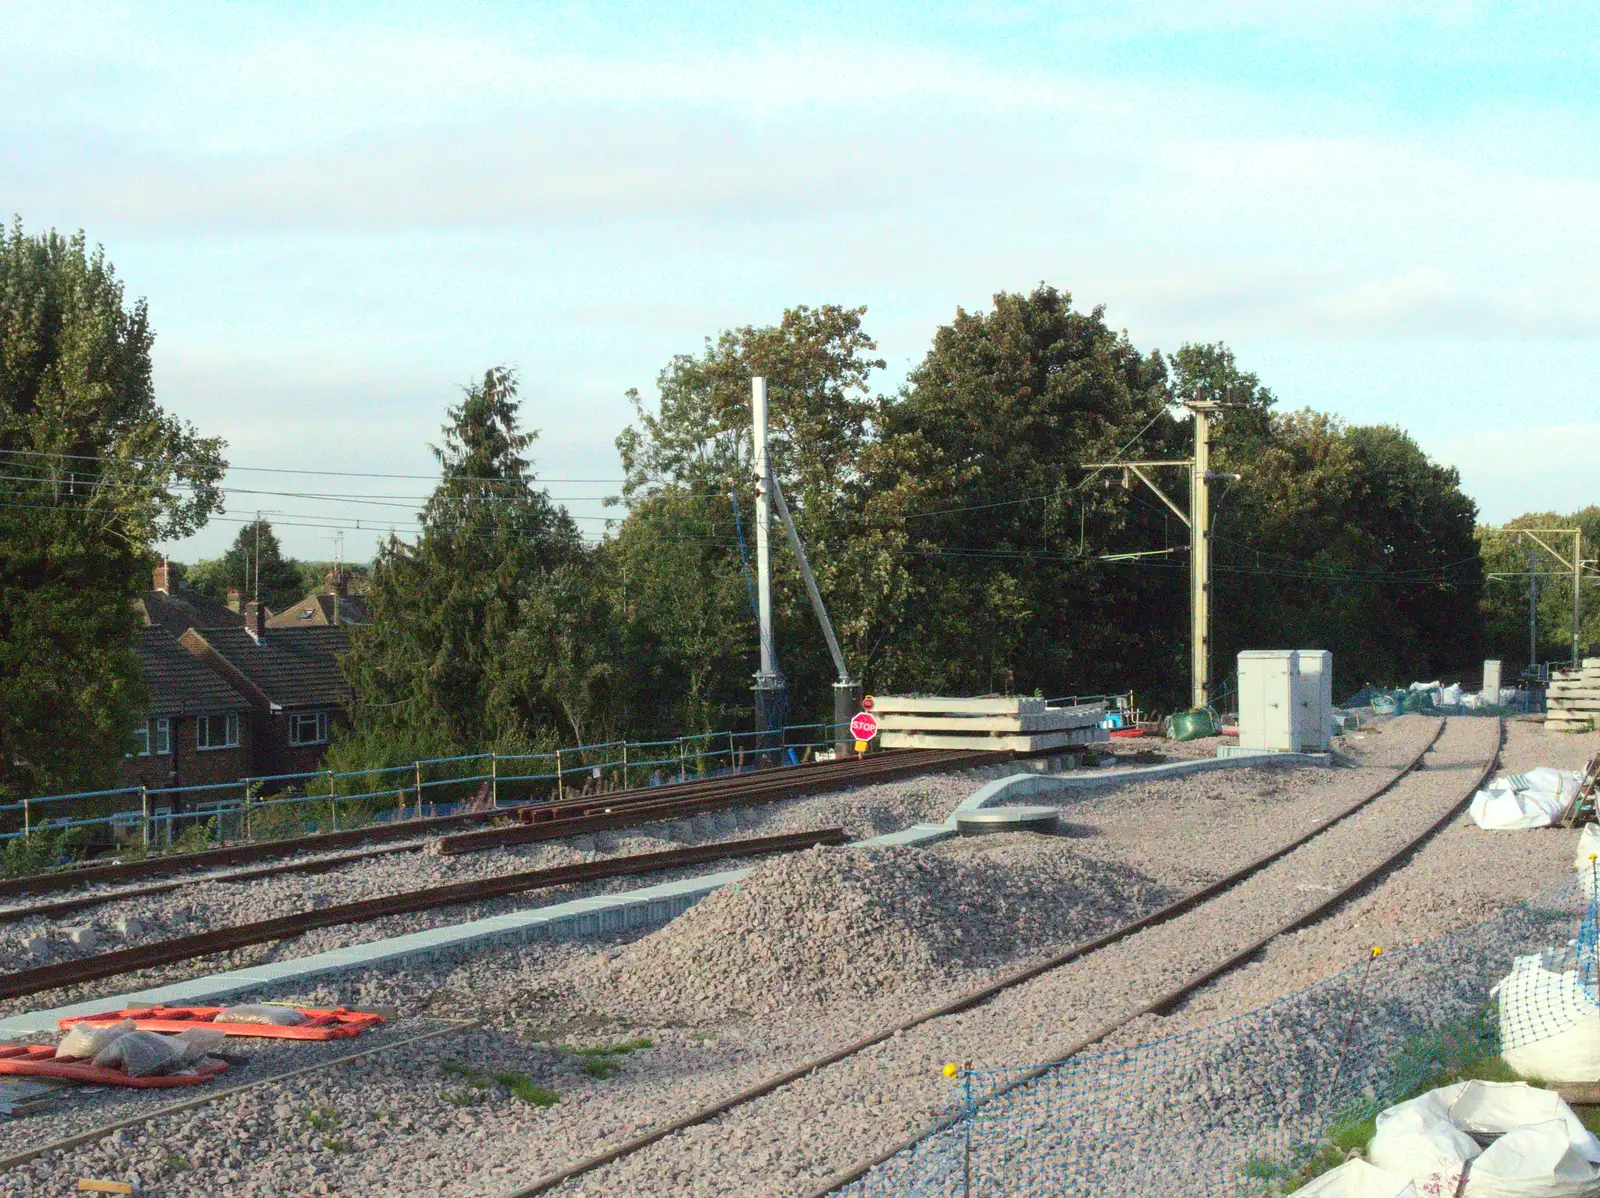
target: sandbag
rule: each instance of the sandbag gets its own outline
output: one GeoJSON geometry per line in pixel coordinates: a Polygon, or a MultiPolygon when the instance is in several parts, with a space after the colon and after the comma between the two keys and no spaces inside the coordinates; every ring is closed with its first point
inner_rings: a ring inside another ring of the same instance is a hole
{"type": "Polygon", "coordinates": [[[1379,1168],[1362,1159],[1353,1159],[1315,1179],[1309,1184],[1293,1192],[1288,1198],[1419,1198],[1417,1190],[1409,1178],[1379,1168]]]}
{"type": "Polygon", "coordinates": [[[1462,689],[1459,684],[1453,684],[1449,686],[1441,688],[1437,697],[1437,701],[1440,706],[1453,706],[1460,705],[1462,701],[1462,689]]]}
{"type": "Polygon", "coordinates": [[[1600,1082],[1600,1003],[1577,971],[1550,969],[1539,954],[1517,957],[1510,973],[1490,989],[1498,1004],[1500,1038],[1503,1058],[1517,1073],[1549,1082],[1600,1082]]]}
{"type": "Polygon", "coordinates": [[[246,1004],[223,1009],[215,1016],[214,1023],[232,1023],[286,1026],[297,1026],[306,1023],[308,1018],[296,1009],[268,1004],[246,1004]]]}
{"type": "Polygon", "coordinates": [[[181,1064],[186,1065],[196,1063],[212,1052],[222,1047],[227,1039],[226,1032],[217,1028],[205,1026],[198,1026],[182,1030],[175,1038],[182,1050],[181,1064]]]}
{"type": "Polygon", "coordinates": [[[110,1026],[87,1023],[74,1024],[68,1031],[56,1049],[55,1057],[91,1060],[121,1035],[137,1029],[132,1019],[124,1019],[110,1026]]]}
{"type": "Polygon", "coordinates": [[[1549,826],[1561,818],[1576,795],[1581,779],[1580,773],[1541,767],[1523,774],[1498,777],[1474,795],[1468,811],[1479,827],[1488,830],[1517,830],[1549,826]]]}
{"type": "Polygon", "coordinates": [[[1468,1081],[1436,1089],[1380,1113],[1368,1156],[1377,1167],[1409,1177],[1420,1193],[1456,1194],[1461,1198],[1600,1198],[1600,1142],[1585,1129],[1558,1094],[1524,1084],[1468,1081]]]}
{"type": "Polygon", "coordinates": [[[186,1045],[176,1037],[171,1037],[152,1032],[136,1030],[122,1033],[92,1059],[95,1066],[121,1069],[131,1077],[144,1077],[163,1073],[183,1065],[186,1045]]]}

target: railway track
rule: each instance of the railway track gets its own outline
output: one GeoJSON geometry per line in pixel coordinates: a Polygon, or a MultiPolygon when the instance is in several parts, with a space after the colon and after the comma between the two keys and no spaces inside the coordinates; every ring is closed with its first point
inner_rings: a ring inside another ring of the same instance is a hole
{"type": "MultiPolygon", "coordinates": [[[[462,813],[148,859],[88,866],[0,881],[0,898],[50,893],[90,884],[111,884],[389,841],[417,840],[316,861],[294,862],[207,880],[241,881],[281,872],[320,872],[371,856],[423,850],[427,839],[471,823],[518,819],[517,826],[442,838],[445,853],[460,853],[601,831],[648,821],[667,820],[728,808],[824,793],[977,764],[998,764],[1025,754],[963,750],[894,750],[857,759],[781,767],[699,780],[499,808],[489,812],[462,813]]],[[[184,882],[106,895],[88,895],[46,908],[0,911],[0,923],[33,914],[57,914],[123,898],[168,892],[184,882]]]]}
{"type": "MultiPolygon", "coordinates": [[[[1427,744],[1388,780],[1302,834],[1154,912],[931,1009],[922,1011],[635,1137],[598,1154],[546,1174],[505,1194],[502,1198],[533,1198],[686,1130],[720,1117],[919,1026],[978,1007],[1000,994],[1088,956],[1151,927],[1171,921],[1231,889],[1370,806],[1415,771],[1443,735],[1447,721],[1441,720],[1427,744]]],[[[1308,910],[1300,910],[1259,939],[1215,965],[1203,969],[1133,1011],[1117,1016],[1078,1040],[1048,1054],[1055,1063],[1082,1052],[1138,1018],[1169,1009],[1184,998],[1260,953],[1272,940],[1316,919],[1389,871],[1461,810],[1494,767],[1503,737],[1503,721],[1495,748],[1464,792],[1438,819],[1354,880],[1308,910]]],[[[949,1123],[936,1122],[890,1148],[835,1175],[808,1194],[808,1198],[823,1198],[949,1123]]]]}
{"type": "Polygon", "coordinates": [[[800,833],[745,839],[529,871],[411,891],[253,922],[0,975],[0,999],[67,987],[152,967],[206,956],[292,937],[316,928],[369,921],[387,916],[486,900],[539,889],[661,871],[719,860],[799,851],[819,845],[842,844],[846,838],[843,829],[835,827],[800,833]]]}

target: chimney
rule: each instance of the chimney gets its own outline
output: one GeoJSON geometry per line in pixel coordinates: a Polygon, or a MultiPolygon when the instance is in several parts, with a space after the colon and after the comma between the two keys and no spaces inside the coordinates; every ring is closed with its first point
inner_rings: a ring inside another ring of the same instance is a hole
{"type": "Polygon", "coordinates": [[[347,596],[348,577],[346,572],[341,566],[330,570],[325,577],[325,593],[343,598],[347,596]]]}
{"type": "Polygon", "coordinates": [[[158,592],[169,593],[171,589],[170,584],[171,572],[169,560],[163,559],[162,563],[154,568],[152,575],[153,589],[158,592]]]}
{"type": "Polygon", "coordinates": [[[269,613],[265,605],[252,600],[243,604],[243,612],[246,630],[252,638],[259,642],[264,631],[265,623],[269,613]]]}
{"type": "Polygon", "coordinates": [[[237,588],[230,588],[227,593],[227,606],[230,611],[237,613],[241,612],[243,601],[243,593],[241,589],[237,588]]]}

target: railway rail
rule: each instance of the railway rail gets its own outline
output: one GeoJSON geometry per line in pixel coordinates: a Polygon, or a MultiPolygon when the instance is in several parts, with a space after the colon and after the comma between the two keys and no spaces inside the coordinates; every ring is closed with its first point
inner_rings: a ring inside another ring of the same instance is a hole
{"type": "Polygon", "coordinates": [[[491,899],[533,890],[672,869],[713,861],[799,851],[819,845],[841,844],[847,839],[842,828],[834,827],[805,832],[729,841],[534,870],[404,892],[190,935],[171,940],[106,952],[69,961],[0,975],[0,998],[9,998],[72,986],[159,965],[173,963],[292,937],[316,928],[369,921],[387,916],[491,899]]]}
{"type": "MultiPolygon", "coordinates": [[[[1442,719],[1426,745],[1388,780],[1292,840],[1255,858],[1247,864],[1151,913],[938,1006],[913,1015],[635,1137],[598,1154],[546,1174],[505,1194],[502,1198],[532,1198],[690,1128],[719,1117],[916,1027],[981,1005],[997,995],[1060,968],[1155,925],[1168,922],[1237,885],[1372,804],[1413,772],[1442,736],[1448,721],[1442,719]]],[[[1459,812],[1493,769],[1505,734],[1502,720],[1498,745],[1465,793],[1434,823],[1353,882],[1339,889],[1309,911],[1302,911],[1229,959],[1202,971],[1133,1012],[1114,1018],[1087,1036],[1049,1055],[1058,1062],[1085,1050],[1139,1017],[1168,1009],[1208,983],[1260,953],[1273,939],[1312,921],[1386,873],[1459,812]]],[[[941,1120],[868,1160],[861,1161],[808,1193],[808,1198],[823,1198],[949,1123],[941,1120]]]]}
{"type": "MultiPolygon", "coordinates": [[[[337,858],[293,863],[217,880],[235,881],[280,872],[320,872],[366,856],[423,850],[426,839],[465,825],[507,819],[521,820],[515,828],[487,829],[471,836],[445,836],[444,852],[459,853],[628,826],[641,820],[667,820],[714,810],[818,794],[976,764],[999,764],[1028,754],[966,750],[893,750],[859,759],[812,763],[565,799],[373,825],[363,828],[230,846],[192,853],[74,868],[0,881],[0,898],[50,893],[90,884],[108,884],[353,847],[376,842],[408,840],[419,841],[337,858]]],[[[84,896],[78,907],[163,891],[153,889],[108,896],[84,896]]],[[[0,922],[23,917],[0,910],[0,922]]]]}

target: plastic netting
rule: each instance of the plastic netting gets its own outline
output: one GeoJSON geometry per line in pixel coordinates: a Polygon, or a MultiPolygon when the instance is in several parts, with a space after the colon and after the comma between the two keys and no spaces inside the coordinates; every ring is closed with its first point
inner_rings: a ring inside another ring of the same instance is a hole
{"type": "MultiPolygon", "coordinates": [[[[1334,1163],[1379,1110],[1465,1075],[1511,1081],[1499,1052],[1567,1036],[1600,1045],[1600,1006],[1596,1002],[1596,905],[1577,876],[1526,902],[1454,935],[1379,956],[1306,990],[1229,1021],[1146,1043],[1045,1064],[961,1070],[953,1087],[949,1111],[921,1140],[837,1193],[863,1198],[885,1195],[949,1198],[1034,1195],[1071,1196],[1271,1195],[1288,1193],[1334,1163]],[[1549,985],[1496,987],[1507,976],[1537,964],[1549,985]]],[[[1148,1020],[1124,1029],[1132,1040],[1148,1020]]]]}

